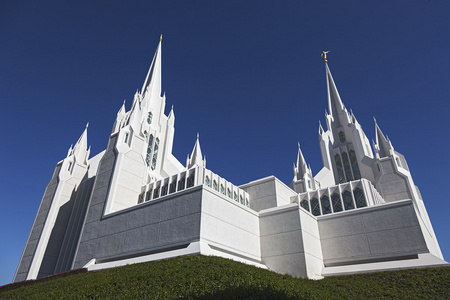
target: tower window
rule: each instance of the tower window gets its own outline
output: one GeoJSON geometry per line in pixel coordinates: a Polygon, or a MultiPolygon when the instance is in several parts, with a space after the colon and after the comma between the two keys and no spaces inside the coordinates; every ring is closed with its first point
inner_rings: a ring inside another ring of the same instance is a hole
{"type": "Polygon", "coordinates": [[[151,168],[153,171],[156,167],[157,158],[159,143],[159,138],[156,138],[154,147],[153,152],[152,164],[151,168]]]}
{"type": "Polygon", "coordinates": [[[340,196],[339,194],[335,193],[331,196],[331,197],[333,209],[334,212],[339,212],[343,210],[341,201],[340,196]]]}
{"type": "Polygon", "coordinates": [[[361,188],[357,188],[354,190],[354,194],[356,205],[359,208],[368,206],[365,199],[363,190],[359,189],[361,188]]]}
{"type": "Polygon", "coordinates": [[[311,182],[312,181],[308,180],[308,188],[311,189],[311,182]]]}
{"type": "Polygon", "coordinates": [[[342,165],[341,159],[339,154],[336,154],[335,157],[336,168],[337,168],[339,179],[339,183],[343,183],[345,182],[345,178],[342,165]]]}
{"type": "Polygon", "coordinates": [[[311,205],[312,213],[314,216],[320,216],[321,214],[319,204],[319,202],[317,198],[313,198],[311,201],[311,205]]]}
{"type": "Polygon", "coordinates": [[[208,176],[206,176],[205,179],[205,183],[209,188],[210,184],[210,180],[208,176]]]}
{"type": "Polygon", "coordinates": [[[361,179],[361,176],[359,168],[357,161],[356,155],[354,150],[350,150],[349,153],[351,163],[353,171],[355,181],[356,180],[361,179]]]}
{"type": "Polygon", "coordinates": [[[146,162],[148,166],[150,165],[151,153],[152,150],[153,136],[151,133],[149,139],[148,144],[146,158],[146,162]]]}
{"type": "Polygon", "coordinates": [[[304,199],[306,200],[302,200],[300,203],[300,206],[309,212],[310,212],[309,205],[309,204],[308,200],[304,199]]]}
{"type": "Polygon", "coordinates": [[[346,152],[343,152],[342,155],[344,166],[345,174],[348,182],[353,180],[353,176],[352,173],[348,156],[346,152]]]}
{"type": "Polygon", "coordinates": [[[151,124],[152,120],[152,113],[150,112],[148,113],[147,122],[149,124],[151,124]]]}
{"type": "Polygon", "coordinates": [[[329,199],[329,197],[325,195],[321,197],[321,201],[322,211],[324,215],[327,214],[331,213],[331,207],[329,199]]]}
{"type": "Polygon", "coordinates": [[[194,174],[191,174],[188,178],[187,187],[190,188],[188,187],[193,187],[194,185],[194,174]]]}
{"type": "Polygon", "coordinates": [[[346,191],[342,194],[344,205],[345,210],[349,210],[354,209],[354,207],[352,197],[350,192],[348,191],[346,191]]]}
{"type": "Polygon", "coordinates": [[[347,142],[346,141],[345,135],[343,131],[340,131],[339,134],[339,138],[341,143],[347,142]]]}
{"type": "Polygon", "coordinates": [[[129,133],[127,133],[125,134],[124,143],[127,143],[129,135],[129,133]]]}

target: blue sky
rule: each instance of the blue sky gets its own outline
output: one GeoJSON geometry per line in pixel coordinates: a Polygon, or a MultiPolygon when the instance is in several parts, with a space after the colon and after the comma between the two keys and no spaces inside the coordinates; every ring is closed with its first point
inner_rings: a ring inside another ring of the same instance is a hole
{"type": "Polygon", "coordinates": [[[344,104],[354,112],[369,139],[374,138],[373,115],[398,152],[405,154],[415,182],[419,186],[445,258],[450,260],[450,237],[448,233],[450,206],[447,195],[449,160],[446,154],[449,147],[449,56],[450,1],[425,0],[407,1],[173,1],[1,1],[0,9],[0,96],[3,125],[0,153],[0,285],[11,282],[46,186],[58,161],[64,158],[70,145],[76,142],[89,121],[88,140],[92,156],[105,149],[116,114],[125,98],[128,111],[134,92],[142,86],[161,33],[162,37],[163,88],[167,97],[166,114],[174,105],[175,117],[174,155],[182,162],[191,151],[198,131],[203,152],[207,157],[207,167],[237,185],[274,174],[288,186],[292,178],[292,163],[296,160],[297,142],[301,143],[303,153],[315,175],[322,167],[318,139],[318,120],[325,124],[324,112],[327,107],[325,69],[320,53],[329,49],[329,65],[344,104]]]}

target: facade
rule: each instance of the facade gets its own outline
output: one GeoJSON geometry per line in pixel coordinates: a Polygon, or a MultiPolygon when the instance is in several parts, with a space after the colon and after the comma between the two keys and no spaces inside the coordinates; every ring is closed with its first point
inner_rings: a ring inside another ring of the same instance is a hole
{"type": "Polygon", "coordinates": [[[42,200],[14,278],[14,282],[38,278],[73,269],[84,267],[93,270],[189,254],[216,255],[299,277],[318,278],[332,275],[445,264],[422,198],[414,183],[404,156],[396,150],[375,121],[376,141],[371,145],[354,114],[348,112],[341,99],[327,64],[328,112],[326,116],[326,130],[319,124],[320,147],[324,166],[314,177],[299,147],[293,179],[289,187],[273,176],[237,186],[207,169],[198,138],[184,165],[172,155],[175,116],[173,109],[165,116],[165,95],[161,95],[161,40],[141,90],[135,93],[131,109],[127,112],[124,105],[119,109],[105,150],[91,158],[87,143],[87,126],[77,142],[57,165],[42,200]]]}

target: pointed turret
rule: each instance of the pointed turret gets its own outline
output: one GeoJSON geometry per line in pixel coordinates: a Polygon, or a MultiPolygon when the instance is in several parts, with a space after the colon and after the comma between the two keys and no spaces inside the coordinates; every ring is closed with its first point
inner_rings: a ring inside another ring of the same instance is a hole
{"type": "Polygon", "coordinates": [[[327,63],[326,64],[326,69],[327,85],[328,103],[328,107],[330,114],[335,122],[339,122],[338,114],[339,114],[343,111],[345,111],[345,107],[341,100],[340,96],[334,81],[327,63]]]}
{"type": "Polygon", "coordinates": [[[295,168],[294,169],[294,175],[297,180],[303,179],[306,172],[307,173],[308,172],[308,168],[301,150],[300,145],[298,142],[298,150],[297,163],[295,168]]]}
{"type": "Polygon", "coordinates": [[[150,67],[142,88],[141,93],[144,96],[147,92],[152,95],[160,97],[161,95],[161,51],[162,35],[161,35],[159,43],[155,53],[150,67]]]}
{"type": "Polygon", "coordinates": [[[87,140],[87,131],[89,124],[90,123],[87,123],[85,129],[82,134],[73,148],[72,152],[79,163],[87,163],[87,159],[86,154],[88,153],[87,140]]]}
{"type": "Polygon", "coordinates": [[[393,154],[393,147],[391,143],[388,138],[386,138],[377,123],[375,117],[374,119],[375,126],[376,134],[375,132],[376,138],[376,144],[375,151],[377,151],[380,158],[389,156],[392,152],[393,154]]]}
{"type": "Polygon", "coordinates": [[[203,159],[200,144],[199,139],[199,135],[197,132],[197,139],[192,152],[190,158],[188,156],[186,167],[188,169],[196,165],[200,166],[205,167],[205,162],[203,159]]]}

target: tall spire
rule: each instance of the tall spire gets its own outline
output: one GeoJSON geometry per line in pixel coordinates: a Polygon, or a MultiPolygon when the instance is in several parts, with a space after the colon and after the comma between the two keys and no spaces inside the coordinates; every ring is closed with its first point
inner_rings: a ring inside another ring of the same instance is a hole
{"type": "Polygon", "coordinates": [[[146,93],[147,89],[153,94],[156,94],[157,96],[161,96],[161,54],[162,34],[160,40],[153,58],[152,62],[145,80],[141,92],[143,96],[146,93]]]}
{"type": "Polygon", "coordinates": [[[190,158],[187,159],[187,165],[186,163],[187,170],[195,165],[202,166],[204,167],[205,163],[203,160],[202,154],[200,146],[199,138],[199,134],[197,132],[197,139],[192,152],[190,158]]]}
{"type": "Polygon", "coordinates": [[[329,111],[332,116],[334,119],[334,121],[338,121],[338,114],[345,109],[344,105],[341,100],[340,96],[334,81],[327,63],[326,64],[326,71],[327,83],[328,101],[329,111]]]}
{"type": "Polygon", "coordinates": [[[380,158],[389,156],[390,154],[390,150],[393,149],[392,145],[389,140],[390,139],[386,139],[383,133],[377,123],[375,118],[374,118],[376,134],[376,143],[378,150],[379,156],[380,158]]]}
{"type": "Polygon", "coordinates": [[[90,123],[87,123],[85,129],[82,134],[73,148],[72,152],[74,155],[77,161],[82,162],[87,162],[88,157],[87,156],[88,151],[87,146],[87,131],[89,124],[90,123]]]}

